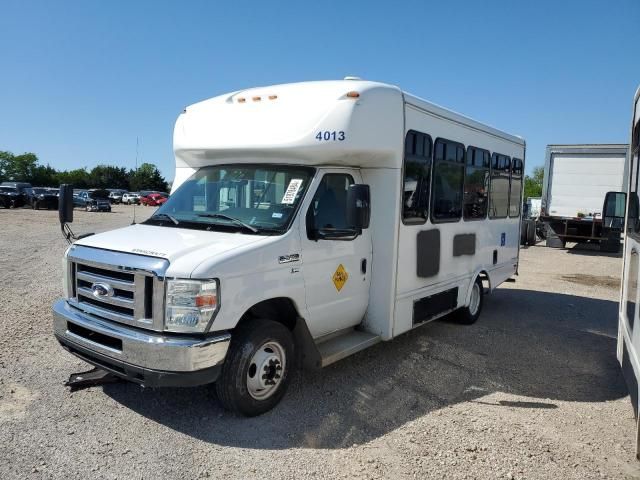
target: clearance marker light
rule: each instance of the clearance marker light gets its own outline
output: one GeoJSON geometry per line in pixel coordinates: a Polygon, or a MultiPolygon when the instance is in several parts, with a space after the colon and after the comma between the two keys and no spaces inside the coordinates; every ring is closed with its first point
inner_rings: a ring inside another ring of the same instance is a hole
{"type": "Polygon", "coordinates": [[[274,100],[278,98],[277,95],[269,95],[269,97],[267,97],[271,100],[274,100]]]}
{"type": "Polygon", "coordinates": [[[261,97],[260,96],[256,96],[251,99],[254,101],[261,101],[261,97]]]}
{"type": "Polygon", "coordinates": [[[245,103],[246,99],[244,97],[240,97],[237,99],[238,103],[245,103]]]}
{"type": "Polygon", "coordinates": [[[346,96],[350,98],[359,98],[360,95],[359,92],[353,91],[351,91],[347,93],[346,96]]]}

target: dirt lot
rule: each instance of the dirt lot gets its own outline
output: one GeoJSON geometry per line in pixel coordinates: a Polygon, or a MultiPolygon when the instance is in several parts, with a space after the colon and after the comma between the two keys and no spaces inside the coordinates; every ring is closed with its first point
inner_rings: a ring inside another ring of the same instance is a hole
{"type": "MultiPolygon", "coordinates": [[[[211,388],[151,390],[124,382],[71,393],[62,385],[70,373],[85,370],[87,366],[61,349],[52,335],[51,302],[61,294],[61,258],[65,248],[54,211],[0,210],[0,478],[276,478],[352,478],[543,479],[640,478],[640,468],[633,451],[634,423],[631,405],[615,357],[616,318],[620,259],[577,250],[561,251],[536,246],[522,251],[518,282],[506,284],[488,297],[480,322],[470,327],[437,321],[313,374],[298,376],[281,405],[266,415],[249,420],[222,411],[211,388]]],[[[116,207],[111,214],[77,212],[74,227],[79,233],[105,230],[130,223],[133,207],[116,207]]],[[[138,207],[139,219],[151,209],[138,207]]]]}

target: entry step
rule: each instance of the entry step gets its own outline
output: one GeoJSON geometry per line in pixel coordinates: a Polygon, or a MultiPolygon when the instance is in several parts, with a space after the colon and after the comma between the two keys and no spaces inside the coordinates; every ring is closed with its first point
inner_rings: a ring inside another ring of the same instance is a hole
{"type": "Polygon", "coordinates": [[[351,330],[344,334],[332,338],[318,345],[318,349],[320,353],[322,361],[322,368],[342,359],[377,343],[381,341],[380,336],[362,331],[351,330]]]}

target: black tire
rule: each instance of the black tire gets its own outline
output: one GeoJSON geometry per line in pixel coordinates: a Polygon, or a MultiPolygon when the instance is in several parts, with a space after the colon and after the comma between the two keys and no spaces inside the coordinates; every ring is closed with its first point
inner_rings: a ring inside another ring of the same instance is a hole
{"type": "Polygon", "coordinates": [[[295,353],[292,333],[283,325],[274,321],[265,319],[256,319],[243,324],[234,331],[229,349],[219,377],[215,385],[218,398],[225,408],[238,414],[250,417],[262,414],[270,410],[277,405],[286,392],[294,366],[295,353]],[[252,378],[256,378],[260,370],[266,372],[269,368],[269,374],[277,378],[278,383],[273,389],[269,396],[263,399],[256,398],[249,390],[250,368],[254,372],[252,378]],[[284,353],[284,368],[278,371],[278,362],[273,363],[269,359],[269,366],[264,366],[264,371],[253,361],[259,354],[260,349],[267,344],[278,344],[284,353]]]}
{"type": "Polygon", "coordinates": [[[455,312],[455,319],[457,323],[468,325],[475,323],[478,319],[482,311],[484,294],[483,289],[482,281],[478,276],[472,288],[478,288],[479,299],[474,311],[470,310],[473,306],[473,298],[474,292],[472,292],[472,301],[469,306],[462,307],[455,312]]]}
{"type": "Polygon", "coordinates": [[[520,241],[520,245],[526,245],[528,233],[528,225],[529,225],[527,220],[523,220],[525,221],[521,221],[520,241]]]}
{"type": "Polygon", "coordinates": [[[527,234],[527,244],[530,246],[535,246],[537,241],[536,230],[535,220],[530,220],[526,223],[528,223],[527,234]]]}

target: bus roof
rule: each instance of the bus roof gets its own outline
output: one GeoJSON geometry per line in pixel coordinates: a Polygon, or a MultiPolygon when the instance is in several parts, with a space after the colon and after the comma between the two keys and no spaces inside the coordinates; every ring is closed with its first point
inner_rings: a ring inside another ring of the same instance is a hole
{"type": "Polygon", "coordinates": [[[187,107],[177,120],[174,131],[174,149],[177,167],[198,167],[220,163],[269,161],[282,163],[325,164],[371,167],[400,168],[404,134],[404,107],[405,103],[446,121],[451,121],[519,145],[524,145],[524,140],[409,94],[404,93],[396,86],[357,79],[303,82],[244,89],[215,97],[187,107]]]}

